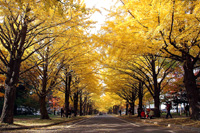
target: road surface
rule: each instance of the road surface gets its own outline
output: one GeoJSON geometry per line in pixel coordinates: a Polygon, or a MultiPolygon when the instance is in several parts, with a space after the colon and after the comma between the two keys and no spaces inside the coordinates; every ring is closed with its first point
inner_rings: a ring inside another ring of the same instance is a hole
{"type": "Polygon", "coordinates": [[[101,116],[96,116],[88,119],[82,120],[73,124],[66,123],[64,124],[54,126],[43,128],[34,129],[24,130],[18,130],[14,132],[37,132],[44,133],[42,132],[49,133],[57,132],[60,133],[146,133],[144,132],[149,133],[196,133],[194,132],[185,130],[169,128],[165,127],[161,127],[153,125],[138,123],[131,122],[126,120],[111,116],[107,115],[99,115],[101,116]]]}

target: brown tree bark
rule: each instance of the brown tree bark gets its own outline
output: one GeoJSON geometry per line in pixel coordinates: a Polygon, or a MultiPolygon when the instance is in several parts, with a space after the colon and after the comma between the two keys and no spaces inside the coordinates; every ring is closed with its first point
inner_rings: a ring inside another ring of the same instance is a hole
{"type": "Polygon", "coordinates": [[[155,105],[154,114],[155,117],[160,117],[160,108],[159,110],[160,106],[160,102],[159,95],[157,94],[155,94],[154,98],[153,96],[154,100],[154,107],[155,105]]]}
{"type": "Polygon", "coordinates": [[[11,124],[13,123],[14,109],[14,104],[16,96],[16,86],[19,80],[19,75],[21,59],[21,56],[18,57],[20,58],[15,60],[11,58],[9,64],[9,66],[7,66],[7,71],[5,83],[5,90],[4,103],[2,112],[1,117],[1,123],[6,123],[11,124]]]}
{"type": "Polygon", "coordinates": [[[129,105],[127,101],[126,106],[126,115],[128,115],[128,111],[129,111],[128,107],[129,105]]]}
{"type": "Polygon", "coordinates": [[[87,115],[87,110],[86,112],[87,108],[86,110],[87,106],[87,96],[85,96],[84,99],[83,111],[83,115],[87,115]]]}
{"type": "Polygon", "coordinates": [[[139,101],[138,112],[138,116],[139,118],[141,116],[140,112],[141,114],[143,104],[142,99],[143,101],[143,83],[141,82],[139,84],[139,88],[138,95],[139,101]]]}
{"type": "Polygon", "coordinates": [[[80,102],[79,100],[80,104],[80,116],[82,116],[83,115],[82,110],[83,105],[82,98],[82,91],[80,91],[80,102]]]}
{"type": "Polygon", "coordinates": [[[185,59],[183,67],[184,69],[184,83],[186,88],[188,101],[189,101],[189,104],[191,108],[191,118],[195,120],[200,120],[200,88],[198,88],[196,82],[196,78],[193,71],[194,69],[194,63],[193,63],[191,58],[189,56],[185,56],[186,60],[185,59]]]}
{"type": "Polygon", "coordinates": [[[160,87],[158,85],[156,70],[156,67],[154,58],[153,57],[151,63],[153,75],[153,81],[154,85],[153,83],[154,89],[154,97],[153,95],[154,101],[154,108],[155,106],[154,113],[155,117],[160,117],[160,87]]]}
{"type": "Polygon", "coordinates": [[[13,124],[14,108],[14,103],[16,95],[16,87],[12,86],[14,87],[11,87],[7,85],[6,84],[5,91],[4,104],[1,117],[1,123],[4,123],[13,124]]]}
{"type": "Polygon", "coordinates": [[[130,105],[131,107],[131,114],[134,115],[135,113],[135,101],[132,101],[130,105]]]}
{"type": "Polygon", "coordinates": [[[92,115],[93,113],[93,109],[92,104],[89,104],[89,115],[92,115]]]}
{"type": "Polygon", "coordinates": [[[65,106],[66,114],[66,118],[68,118],[69,106],[69,100],[71,89],[70,88],[71,78],[72,78],[71,74],[68,74],[67,72],[66,76],[65,87],[65,106]]]}
{"type": "Polygon", "coordinates": [[[50,118],[47,111],[46,105],[46,101],[44,100],[46,100],[46,96],[40,96],[40,101],[39,99],[40,103],[40,112],[41,114],[40,119],[50,119],[50,118]]]}
{"type": "Polygon", "coordinates": [[[77,116],[78,106],[78,92],[77,92],[75,93],[74,94],[74,116],[76,117],[77,116]]]}
{"type": "Polygon", "coordinates": [[[89,115],[89,103],[87,101],[86,108],[86,115],[89,115]]]}

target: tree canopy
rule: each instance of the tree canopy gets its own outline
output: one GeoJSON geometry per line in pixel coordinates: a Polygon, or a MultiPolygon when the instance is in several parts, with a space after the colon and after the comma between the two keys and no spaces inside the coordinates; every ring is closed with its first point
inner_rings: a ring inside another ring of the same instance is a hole
{"type": "Polygon", "coordinates": [[[108,10],[109,14],[105,23],[97,33],[91,34],[90,30],[95,22],[90,19],[91,15],[100,10],[94,8],[88,9],[83,0],[0,0],[0,7],[0,87],[6,92],[0,91],[0,97],[4,96],[4,104],[0,122],[9,123],[13,124],[13,113],[16,94],[21,94],[17,87],[21,86],[25,90],[27,86],[22,86],[19,81],[26,81],[31,87],[30,91],[33,93],[28,100],[39,100],[40,104],[41,119],[49,119],[47,108],[47,100],[52,101],[57,98],[59,107],[64,107],[69,110],[68,106],[73,107],[75,114],[91,114],[92,110],[107,111],[126,108],[130,107],[133,115],[135,105],[138,105],[139,110],[149,99],[153,99],[155,108],[155,116],[160,117],[160,107],[161,101],[160,96],[173,90],[178,91],[185,90],[187,94],[187,98],[192,110],[192,119],[199,120],[199,98],[200,96],[198,83],[200,72],[200,6],[199,0],[193,1],[187,0],[183,1],[179,0],[118,0],[117,5],[108,10]]]}

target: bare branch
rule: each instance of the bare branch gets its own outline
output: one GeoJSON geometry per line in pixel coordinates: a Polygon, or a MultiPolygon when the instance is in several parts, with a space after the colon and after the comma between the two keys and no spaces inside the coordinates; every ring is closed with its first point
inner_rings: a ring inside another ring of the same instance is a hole
{"type": "MultiPolygon", "coordinates": [[[[145,26],[140,22],[136,19],[136,18],[131,12],[129,9],[127,9],[128,13],[138,22],[141,26],[147,29],[149,28],[145,26]]],[[[123,5],[125,6],[125,3],[121,0],[120,0],[123,5]]]]}

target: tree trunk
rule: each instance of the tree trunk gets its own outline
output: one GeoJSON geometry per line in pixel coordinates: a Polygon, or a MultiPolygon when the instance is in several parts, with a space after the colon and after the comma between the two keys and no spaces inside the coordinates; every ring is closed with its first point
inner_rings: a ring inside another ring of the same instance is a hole
{"type": "Polygon", "coordinates": [[[86,106],[86,115],[90,114],[89,113],[89,103],[87,103],[86,106]]]}
{"type": "Polygon", "coordinates": [[[92,105],[93,104],[89,104],[89,115],[92,115],[93,110],[92,105]]]}
{"type": "Polygon", "coordinates": [[[87,95],[84,99],[84,106],[83,104],[84,112],[83,110],[84,114],[85,115],[86,115],[86,111],[87,99],[87,95]]]}
{"type": "Polygon", "coordinates": [[[69,106],[69,94],[67,90],[65,90],[65,105],[66,115],[65,113],[66,118],[68,118],[69,106]],[[67,92],[66,93],[66,91],[67,91],[67,92]]]}
{"type": "Polygon", "coordinates": [[[10,87],[12,86],[5,85],[5,91],[4,102],[1,118],[1,123],[4,123],[13,124],[14,108],[14,103],[16,95],[16,87],[14,86],[10,87]]]}
{"type": "Polygon", "coordinates": [[[80,116],[84,115],[82,113],[82,91],[80,91],[80,116]]]}
{"type": "Polygon", "coordinates": [[[65,105],[66,115],[65,113],[66,117],[67,118],[68,118],[69,106],[69,94],[66,86],[65,93],[65,105]]]}
{"type": "Polygon", "coordinates": [[[154,98],[154,107],[155,105],[154,113],[155,117],[160,117],[160,108],[159,110],[160,106],[160,102],[159,95],[155,95],[154,98]]]}
{"type": "Polygon", "coordinates": [[[1,123],[5,123],[12,124],[13,122],[14,110],[14,106],[16,95],[16,86],[19,80],[19,75],[21,59],[21,56],[19,56],[20,58],[15,60],[11,57],[9,64],[9,66],[7,66],[7,73],[5,83],[5,88],[4,103],[2,112],[1,117],[1,123]]]}
{"type": "Polygon", "coordinates": [[[45,99],[46,101],[46,96],[41,96],[40,99],[40,112],[41,114],[40,119],[50,119],[49,115],[48,114],[46,106],[46,102],[45,99]]]}
{"type": "Polygon", "coordinates": [[[142,108],[143,104],[142,99],[143,101],[143,85],[140,81],[139,85],[139,89],[138,96],[139,100],[138,113],[138,117],[142,116],[141,115],[142,108]]]}
{"type": "Polygon", "coordinates": [[[65,87],[65,105],[66,115],[65,113],[66,117],[67,118],[68,118],[69,106],[69,99],[71,90],[70,87],[71,79],[72,77],[70,73],[69,76],[67,72],[66,76],[65,87]]]}
{"type": "Polygon", "coordinates": [[[186,60],[184,62],[184,82],[187,94],[188,102],[189,100],[189,105],[191,108],[191,118],[195,120],[200,120],[200,112],[199,114],[200,110],[200,88],[197,88],[196,79],[193,71],[194,69],[194,64],[191,59],[190,57],[186,57],[186,60]]]}
{"type": "Polygon", "coordinates": [[[126,115],[128,115],[128,110],[129,112],[128,105],[130,104],[126,103],[126,115]]]}
{"type": "Polygon", "coordinates": [[[136,95],[137,95],[133,87],[132,89],[131,102],[131,107],[132,115],[136,114],[135,113],[135,105],[136,95]]]}
{"type": "Polygon", "coordinates": [[[74,116],[76,117],[77,116],[78,106],[78,92],[77,92],[75,93],[74,94],[74,116]]]}
{"type": "Polygon", "coordinates": [[[152,63],[151,61],[153,76],[154,90],[154,97],[153,95],[154,101],[154,107],[155,105],[154,113],[155,117],[160,117],[160,97],[159,99],[160,95],[160,86],[159,88],[158,83],[157,79],[158,81],[156,71],[155,60],[156,59],[152,58],[152,63]]]}
{"type": "Polygon", "coordinates": [[[131,105],[131,114],[134,115],[135,113],[135,107],[134,109],[135,105],[135,101],[132,101],[130,107],[131,105]]]}

